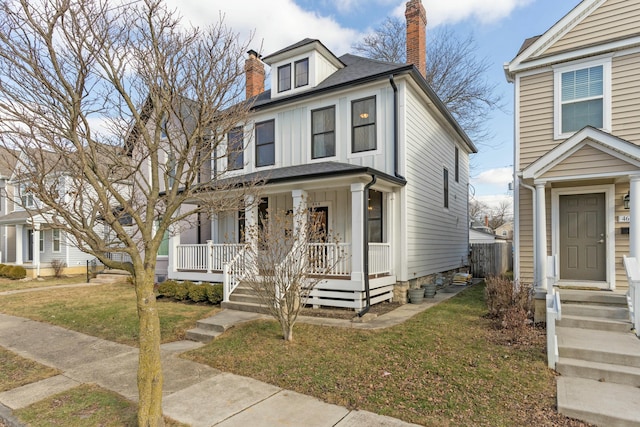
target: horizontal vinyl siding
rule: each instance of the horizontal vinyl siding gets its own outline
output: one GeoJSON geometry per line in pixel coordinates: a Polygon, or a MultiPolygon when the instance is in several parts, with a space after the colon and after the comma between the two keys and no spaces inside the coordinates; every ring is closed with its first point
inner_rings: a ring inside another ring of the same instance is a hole
{"type": "Polygon", "coordinates": [[[593,174],[623,172],[634,170],[635,168],[624,161],[590,146],[585,146],[541,176],[544,179],[567,176],[575,176],[587,173],[593,174]],[[585,165],[588,165],[588,169],[585,169],[585,165]]]}
{"type": "Polygon", "coordinates": [[[526,188],[520,187],[519,202],[519,241],[520,267],[519,282],[533,284],[533,259],[534,251],[533,228],[533,215],[532,192],[526,188]]]}
{"type": "Polygon", "coordinates": [[[553,72],[547,72],[520,78],[520,164],[517,168],[521,170],[556,146],[558,142],[553,140],[553,72]]]}
{"type": "Polygon", "coordinates": [[[468,155],[463,148],[459,147],[459,163],[460,167],[459,182],[455,182],[455,142],[442,126],[429,113],[419,99],[409,92],[406,97],[406,155],[406,175],[408,183],[405,189],[407,210],[407,277],[410,279],[463,266],[467,263],[468,247],[467,207],[468,201],[468,155]],[[449,170],[449,209],[444,209],[443,184],[443,167],[449,170]]]}
{"type": "Polygon", "coordinates": [[[596,42],[602,42],[613,39],[640,34],[640,29],[637,24],[640,20],[640,1],[636,0],[608,0],[543,53],[548,54],[572,49],[596,42]]]}
{"type": "Polygon", "coordinates": [[[639,109],[640,95],[640,80],[637,75],[640,71],[640,54],[634,54],[614,58],[612,68],[612,130],[615,135],[638,145],[640,145],[640,113],[639,109]]]}

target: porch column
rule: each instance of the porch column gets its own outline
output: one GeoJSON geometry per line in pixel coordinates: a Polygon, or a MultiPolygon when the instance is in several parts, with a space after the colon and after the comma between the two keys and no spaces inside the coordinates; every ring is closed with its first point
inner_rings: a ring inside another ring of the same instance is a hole
{"type": "Polygon", "coordinates": [[[23,265],[23,225],[21,224],[15,224],[16,231],[15,242],[15,250],[16,252],[15,257],[15,261],[16,265],[23,265]]]}
{"type": "Polygon", "coordinates": [[[255,199],[253,195],[245,195],[245,242],[252,246],[254,253],[257,252],[257,236],[255,232],[255,228],[258,223],[258,206],[255,202],[255,199]]]}
{"type": "Polygon", "coordinates": [[[32,238],[33,258],[32,262],[36,269],[36,277],[40,277],[40,244],[39,246],[40,240],[40,224],[33,224],[33,229],[32,238]]]}
{"type": "Polygon", "coordinates": [[[535,183],[536,195],[536,204],[535,208],[536,218],[536,232],[535,237],[536,247],[534,280],[535,288],[542,290],[547,290],[547,276],[546,272],[547,254],[546,219],[545,183],[535,183]]]}
{"type": "Polygon", "coordinates": [[[299,244],[303,242],[307,239],[304,235],[307,222],[307,207],[308,193],[303,190],[292,190],[293,206],[293,232],[299,244]]]}
{"type": "Polygon", "coordinates": [[[168,253],[168,278],[170,279],[175,278],[175,274],[177,271],[177,259],[178,246],[180,243],[180,234],[175,232],[174,227],[170,226],[169,230],[168,253]]]}
{"type": "Polygon", "coordinates": [[[383,206],[383,220],[385,213],[387,217],[383,228],[386,236],[382,239],[389,244],[389,251],[390,275],[395,275],[395,242],[394,238],[395,234],[394,223],[394,209],[395,193],[391,192],[387,194],[387,200],[386,207],[383,206]]]}
{"type": "Polygon", "coordinates": [[[352,233],[351,242],[351,280],[361,282],[363,281],[364,253],[363,243],[364,229],[364,220],[363,207],[365,202],[364,197],[364,189],[365,185],[362,183],[355,183],[351,185],[351,210],[352,214],[351,225],[352,233]]]}
{"type": "Polygon", "coordinates": [[[210,237],[213,243],[221,243],[219,239],[219,229],[218,231],[219,223],[218,213],[213,213],[211,216],[211,235],[210,237]]]}
{"type": "Polygon", "coordinates": [[[629,251],[630,257],[638,257],[640,249],[640,175],[635,175],[630,177],[630,190],[629,194],[630,196],[630,209],[629,214],[630,218],[629,229],[629,251]]]}

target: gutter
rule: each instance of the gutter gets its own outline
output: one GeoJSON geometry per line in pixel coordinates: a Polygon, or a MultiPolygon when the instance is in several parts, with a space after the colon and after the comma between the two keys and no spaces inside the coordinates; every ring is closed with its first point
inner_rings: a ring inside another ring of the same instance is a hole
{"type": "Polygon", "coordinates": [[[368,242],[369,236],[368,228],[369,212],[368,207],[369,191],[370,187],[376,183],[377,179],[377,175],[371,175],[372,179],[369,183],[365,185],[364,194],[365,203],[363,203],[364,220],[363,223],[363,246],[364,250],[363,263],[363,269],[365,289],[366,303],[364,309],[357,313],[358,317],[361,317],[369,311],[371,305],[370,302],[370,293],[369,270],[369,246],[368,242]]]}

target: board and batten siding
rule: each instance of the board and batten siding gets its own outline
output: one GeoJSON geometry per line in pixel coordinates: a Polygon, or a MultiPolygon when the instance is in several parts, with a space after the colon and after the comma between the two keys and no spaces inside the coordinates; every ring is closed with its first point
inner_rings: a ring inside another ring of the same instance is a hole
{"type": "Polygon", "coordinates": [[[612,64],[612,130],[614,135],[640,146],[640,115],[638,109],[638,101],[640,98],[640,80],[637,75],[640,69],[640,53],[614,57],[612,64]]]}
{"type": "Polygon", "coordinates": [[[519,119],[520,129],[520,161],[518,167],[521,171],[557,145],[559,141],[553,141],[553,129],[554,123],[553,108],[553,72],[550,71],[520,78],[520,115],[519,119]]]}
{"type": "Polygon", "coordinates": [[[406,195],[407,253],[406,265],[408,278],[411,279],[464,266],[468,261],[468,175],[468,154],[465,148],[459,145],[459,182],[455,182],[455,152],[456,142],[443,125],[433,118],[419,98],[409,91],[405,97],[406,106],[405,139],[406,154],[405,158],[407,185],[404,190],[406,195]],[[443,181],[443,170],[446,166],[449,172],[449,209],[444,208],[443,181]]]}
{"type": "Polygon", "coordinates": [[[640,34],[638,23],[640,19],[640,0],[608,0],[543,52],[546,55],[578,48],[586,45],[640,34]]]}

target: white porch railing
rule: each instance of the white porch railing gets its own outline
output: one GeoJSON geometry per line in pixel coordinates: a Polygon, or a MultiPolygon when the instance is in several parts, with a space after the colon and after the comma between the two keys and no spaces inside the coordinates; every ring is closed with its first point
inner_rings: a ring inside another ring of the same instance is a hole
{"type": "Polygon", "coordinates": [[[347,243],[309,243],[310,274],[328,274],[332,276],[350,276],[351,272],[351,244],[347,243]]]}
{"type": "Polygon", "coordinates": [[[547,347],[548,365],[551,369],[555,369],[559,357],[559,353],[556,329],[556,321],[561,320],[561,305],[560,294],[555,290],[554,286],[557,280],[557,256],[547,256],[547,283],[546,306],[546,321],[547,343],[547,347]]]}
{"type": "Polygon", "coordinates": [[[177,246],[177,270],[205,271],[210,272],[215,271],[222,271],[225,263],[230,262],[241,250],[245,244],[215,244],[209,242],[206,244],[183,244],[177,246]]]}
{"type": "Polygon", "coordinates": [[[391,263],[391,245],[388,243],[369,243],[369,274],[390,274],[392,270],[391,263]]]}
{"type": "Polygon", "coordinates": [[[627,300],[629,311],[631,321],[636,335],[640,338],[640,316],[638,316],[638,309],[640,306],[640,267],[635,257],[629,257],[623,256],[624,263],[629,286],[627,296],[627,300]]]}
{"type": "MultiPolygon", "coordinates": [[[[228,262],[224,263],[223,268],[224,279],[223,282],[223,301],[228,302],[231,294],[238,286],[245,275],[249,273],[247,266],[253,264],[251,261],[252,252],[248,246],[243,246],[233,258],[228,262]]],[[[257,271],[253,273],[258,275],[257,271]]]]}

